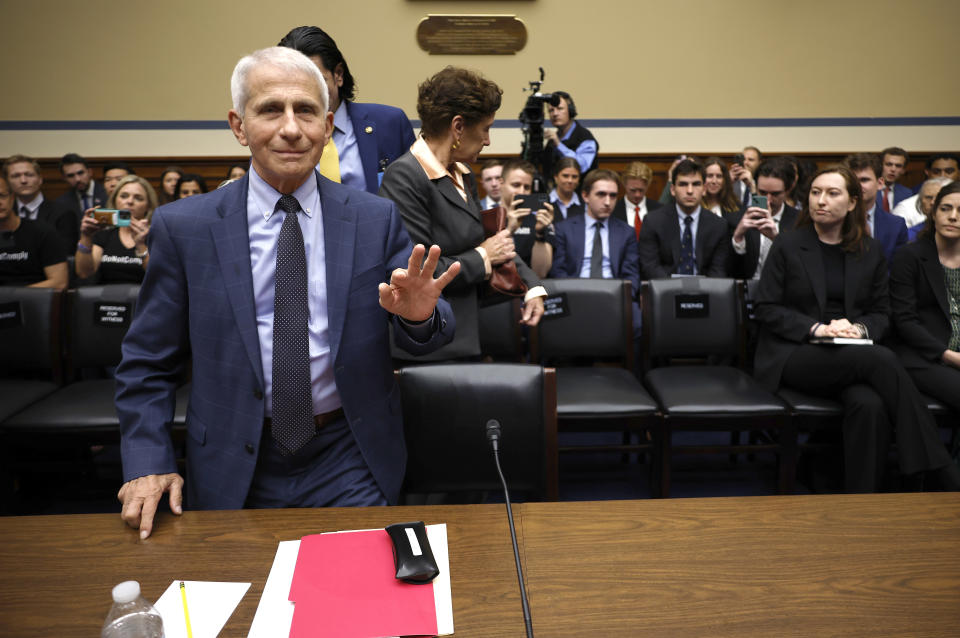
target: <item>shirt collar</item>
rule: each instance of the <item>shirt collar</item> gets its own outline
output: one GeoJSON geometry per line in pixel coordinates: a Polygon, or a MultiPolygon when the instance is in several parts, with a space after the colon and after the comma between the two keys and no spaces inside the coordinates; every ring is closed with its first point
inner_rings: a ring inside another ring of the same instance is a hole
{"type": "Polygon", "coordinates": [[[873,219],[875,214],[876,208],[876,204],[875,204],[869,208],[866,212],[866,216],[867,220],[869,220],[873,219]]]}
{"type": "Polygon", "coordinates": [[[638,206],[642,208],[645,208],[646,197],[644,196],[638,204],[631,203],[625,196],[623,202],[624,200],[625,207],[629,210],[634,210],[638,206]]]}
{"type": "Polygon", "coordinates": [[[334,114],[334,126],[339,132],[344,133],[353,125],[346,106],[346,100],[341,100],[340,104],[334,114]]]}
{"type": "MultiPolygon", "coordinates": [[[[264,181],[252,166],[248,173],[249,178],[248,195],[256,204],[264,219],[268,220],[276,211],[276,204],[282,194],[264,181]]],[[[317,188],[316,170],[291,194],[297,199],[306,215],[311,218],[314,212],[309,207],[309,202],[314,201],[317,196],[318,186],[317,188]]]]}
{"type": "MultiPolygon", "coordinates": [[[[422,136],[417,138],[411,149],[411,153],[421,166],[430,180],[437,179],[447,176],[454,178],[454,174],[441,164],[427,144],[422,136]]],[[[462,175],[470,172],[470,168],[464,164],[458,162],[451,165],[454,169],[462,175]]]]}
{"type": "MultiPolygon", "coordinates": [[[[702,207],[698,205],[694,212],[689,215],[693,220],[693,224],[697,222],[702,207]]],[[[677,204],[676,209],[681,222],[683,223],[684,218],[688,216],[677,204]]]]}
{"type": "Polygon", "coordinates": [[[571,125],[565,134],[562,136],[561,141],[565,141],[565,140],[569,139],[575,129],[576,129],[577,125],[575,120],[571,122],[571,125]]]}
{"type": "Polygon", "coordinates": [[[25,205],[32,213],[38,210],[44,201],[44,198],[42,192],[39,192],[33,200],[29,202],[24,202],[17,197],[18,211],[23,208],[25,205]]]}

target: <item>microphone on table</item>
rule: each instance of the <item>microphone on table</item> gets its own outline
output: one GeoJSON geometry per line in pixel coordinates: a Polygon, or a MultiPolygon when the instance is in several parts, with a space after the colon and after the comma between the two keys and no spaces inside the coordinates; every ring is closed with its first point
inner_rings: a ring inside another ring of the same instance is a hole
{"type": "Polygon", "coordinates": [[[526,628],[526,634],[528,638],[533,638],[532,623],[519,554],[518,543],[513,518],[510,498],[506,481],[500,465],[499,456],[499,443],[501,432],[500,423],[495,419],[489,419],[485,425],[487,439],[490,443],[492,448],[497,471],[499,475],[503,488],[510,532],[520,590],[523,615],[526,628]]]}

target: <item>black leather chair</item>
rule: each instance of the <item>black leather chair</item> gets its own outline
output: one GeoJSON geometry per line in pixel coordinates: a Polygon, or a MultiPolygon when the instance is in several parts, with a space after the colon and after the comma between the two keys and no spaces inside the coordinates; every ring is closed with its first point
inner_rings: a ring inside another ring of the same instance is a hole
{"type": "Polygon", "coordinates": [[[565,295],[568,315],[546,317],[530,332],[531,360],[546,365],[557,366],[558,429],[567,432],[624,432],[623,444],[618,445],[568,446],[560,448],[560,452],[650,452],[652,457],[652,493],[658,494],[660,436],[656,403],[634,374],[635,365],[633,331],[633,292],[629,281],[569,278],[545,280],[545,284],[552,295],[565,295]],[[638,443],[630,443],[630,436],[638,436],[638,443]]]}
{"type": "Polygon", "coordinates": [[[557,500],[558,478],[556,433],[556,389],[554,371],[537,365],[505,363],[462,363],[404,367],[396,372],[401,394],[408,459],[403,493],[420,495],[493,491],[500,492],[501,488],[490,445],[486,438],[486,424],[491,419],[499,420],[502,428],[500,448],[501,464],[510,489],[538,495],[548,500],[557,500]]]}
{"type": "Polygon", "coordinates": [[[61,317],[63,293],[50,289],[18,287],[0,287],[0,376],[0,424],[30,405],[57,390],[64,381],[61,346],[61,317]]]}
{"type": "Polygon", "coordinates": [[[499,361],[522,362],[525,356],[525,351],[520,321],[522,314],[522,299],[517,296],[504,299],[490,300],[481,303],[479,310],[479,337],[482,356],[499,361]]]}
{"type": "MultiPolygon", "coordinates": [[[[116,366],[121,358],[120,346],[135,308],[139,287],[135,284],[114,284],[105,286],[91,286],[69,291],[67,295],[67,376],[76,379],[82,370],[116,366]]],[[[6,432],[34,437],[41,435],[76,436],[89,443],[114,442],[119,439],[118,421],[114,405],[114,381],[111,377],[75,380],[5,421],[3,425],[6,432]]]]}
{"type": "Polygon", "coordinates": [[[672,453],[721,453],[774,450],[779,456],[779,492],[793,492],[796,469],[796,432],[783,402],[760,386],[754,379],[740,368],[744,355],[744,326],[741,320],[742,294],[737,281],[730,279],[690,277],[645,281],[642,292],[644,320],[644,382],[659,405],[665,425],[661,483],[664,495],[669,495],[672,453]],[[771,429],[779,434],[775,442],[752,445],[728,445],[684,447],[671,445],[672,430],[727,431],[771,429]]]}

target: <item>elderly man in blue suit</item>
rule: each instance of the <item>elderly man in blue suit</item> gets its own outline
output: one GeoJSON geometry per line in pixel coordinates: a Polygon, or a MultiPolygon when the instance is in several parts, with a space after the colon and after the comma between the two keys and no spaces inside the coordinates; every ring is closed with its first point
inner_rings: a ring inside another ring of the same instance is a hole
{"type": "Polygon", "coordinates": [[[439,292],[459,272],[459,263],[434,279],[440,248],[413,247],[392,202],[330,181],[314,171],[334,124],[323,77],[312,61],[293,49],[276,47],[255,52],[239,61],[230,80],[234,106],[228,116],[237,141],[251,149],[252,169],[244,178],[210,194],[180,200],[156,211],[149,238],[151,260],[117,374],[117,409],[120,420],[124,483],[119,493],[123,519],[147,538],[160,498],[168,492],[172,512],[181,513],[184,479],[179,475],[170,435],[176,385],[188,360],[192,363],[192,385],[186,420],[187,506],[200,509],[385,504],[396,501],[406,466],[400,405],[389,352],[389,329],[402,347],[421,355],[451,341],[454,317],[439,292]]]}
{"type": "MultiPolygon", "coordinates": [[[[550,276],[556,278],[591,278],[624,279],[630,281],[634,296],[638,295],[640,283],[637,241],[634,229],[623,221],[611,216],[618,199],[620,182],[617,173],[604,169],[596,169],[587,174],[583,182],[581,196],[586,208],[585,214],[571,217],[556,226],[554,257],[550,276]]],[[[641,321],[639,306],[634,301],[633,320],[635,337],[639,337],[641,321]]]]}
{"type": "Polygon", "coordinates": [[[292,29],[278,45],[296,49],[308,57],[316,64],[326,80],[330,96],[329,110],[334,113],[334,131],[332,137],[332,146],[325,151],[329,154],[336,150],[338,162],[330,162],[327,157],[320,167],[324,175],[358,189],[377,194],[386,166],[409,150],[415,139],[410,121],[400,108],[379,104],[354,102],[355,82],[344,57],[332,37],[317,26],[303,26],[292,29]]]}

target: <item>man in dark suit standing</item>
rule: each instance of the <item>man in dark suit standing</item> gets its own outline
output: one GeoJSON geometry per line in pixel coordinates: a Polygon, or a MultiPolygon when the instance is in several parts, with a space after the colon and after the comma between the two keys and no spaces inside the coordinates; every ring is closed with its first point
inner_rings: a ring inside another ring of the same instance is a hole
{"type": "Polygon", "coordinates": [[[635,230],[635,235],[638,240],[643,220],[647,214],[661,209],[664,205],[645,196],[652,177],[652,170],[644,162],[631,162],[620,175],[625,192],[624,198],[618,200],[613,210],[612,217],[625,222],[635,230]]]}
{"type": "Polygon", "coordinates": [[[63,248],[68,252],[72,251],[79,238],[79,219],[72,216],[51,201],[45,199],[41,191],[43,181],[38,163],[33,158],[17,154],[9,157],[4,163],[4,171],[10,186],[16,196],[15,210],[21,218],[42,222],[55,229],[63,244],[63,248]]]}
{"type": "Polygon", "coordinates": [[[868,234],[878,242],[886,259],[888,270],[892,267],[893,257],[897,249],[908,242],[908,233],[904,219],[883,210],[878,204],[878,193],[884,184],[880,159],[876,154],[859,153],[848,156],[844,161],[860,182],[866,214],[866,225],[868,234]]]}
{"type": "Polygon", "coordinates": [[[440,248],[413,247],[393,202],[324,179],[315,170],[333,126],[324,79],[313,62],[293,49],[272,46],[240,59],[231,80],[234,105],[228,120],[237,140],[252,151],[251,169],[245,177],[211,193],[178,200],[156,211],[149,236],[151,259],[117,373],[117,410],[120,421],[124,484],[119,493],[124,521],[148,537],[160,497],[169,491],[172,511],[180,514],[183,485],[169,431],[178,379],[189,359],[194,373],[186,419],[187,504],[200,510],[263,507],[378,505],[396,502],[406,463],[399,395],[389,351],[390,331],[399,346],[417,354],[430,352],[453,339],[454,317],[439,291],[460,272],[458,263],[434,280],[440,248]]]}
{"type": "Polygon", "coordinates": [[[103,186],[93,179],[93,175],[85,158],[75,153],[68,153],[61,158],[59,165],[62,176],[69,185],[71,189],[56,200],[56,205],[72,214],[79,224],[83,214],[88,208],[105,206],[107,202],[107,193],[103,186]]]}
{"type": "Polygon", "coordinates": [[[767,208],[750,206],[744,211],[724,215],[731,230],[731,244],[729,276],[738,279],[759,279],[770,246],[781,230],[789,230],[795,226],[799,211],[785,204],[787,188],[792,181],[790,177],[791,170],[789,164],[780,159],[766,159],[759,165],[756,179],[758,194],[767,198],[767,208]]]}
{"type": "Polygon", "coordinates": [[[880,152],[884,185],[877,195],[878,204],[884,211],[892,213],[897,204],[912,196],[913,192],[910,188],[898,183],[899,178],[906,172],[906,165],[909,160],[908,152],[898,147],[889,147],[880,152]]]}
{"type": "Polygon", "coordinates": [[[292,29],[278,45],[298,50],[316,63],[327,83],[330,97],[329,110],[334,113],[334,130],[331,142],[327,146],[319,169],[324,176],[357,189],[377,194],[387,165],[408,151],[414,140],[412,127],[404,112],[396,107],[378,104],[353,102],[355,91],[354,80],[343,55],[332,38],[317,26],[303,26],[292,29]]]}
{"type": "Polygon", "coordinates": [[[671,192],[676,201],[673,207],[667,207],[649,215],[644,221],[639,237],[640,274],[642,279],[668,278],[674,275],[701,275],[715,277],[726,277],[729,248],[729,235],[727,224],[723,219],[709,211],[702,211],[700,204],[704,190],[705,171],[702,165],[690,159],[684,159],[674,168],[671,192]]]}
{"type": "MultiPolygon", "coordinates": [[[[551,276],[555,278],[589,278],[622,279],[630,281],[635,299],[639,291],[640,281],[636,239],[632,228],[622,221],[611,216],[619,190],[619,179],[616,173],[602,168],[589,172],[584,179],[581,195],[586,208],[585,214],[568,218],[565,222],[556,226],[555,251],[551,276]]],[[[633,325],[635,339],[639,339],[641,322],[639,305],[633,301],[633,325]]]]}

